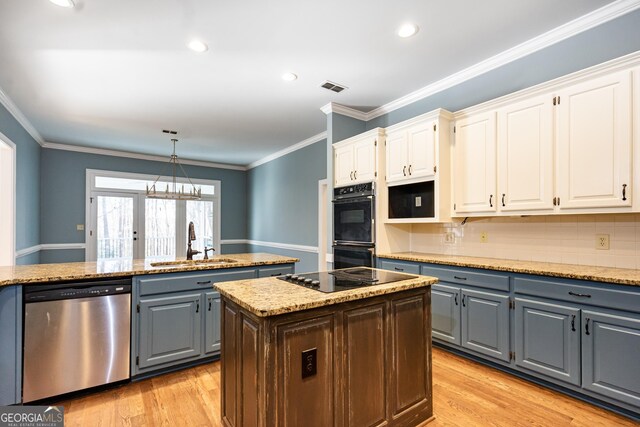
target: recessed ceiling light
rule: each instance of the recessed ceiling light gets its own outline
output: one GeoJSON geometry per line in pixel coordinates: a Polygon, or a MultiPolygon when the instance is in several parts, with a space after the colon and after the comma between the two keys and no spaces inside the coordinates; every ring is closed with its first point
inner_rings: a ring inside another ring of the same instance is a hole
{"type": "Polygon", "coordinates": [[[299,77],[295,74],[290,72],[286,72],[281,76],[282,80],[289,82],[295,80],[299,77]]]}
{"type": "Polygon", "coordinates": [[[409,23],[406,23],[399,28],[397,33],[399,37],[406,38],[411,37],[417,33],[419,29],[417,25],[409,23]]]}
{"type": "Polygon", "coordinates": [[[195,39],[192,39],[187,45],[188,48],[196,52],[200,53],[204,52],[208,50],[208,45],[203,42],[199,40],[195,39]]]}
{"type": "Polygon", "coordinates": [[[73,0],[48,0],[52,3],[59,6],[67,8],[72,8],[76,5],[75,4],[73,0]]]}

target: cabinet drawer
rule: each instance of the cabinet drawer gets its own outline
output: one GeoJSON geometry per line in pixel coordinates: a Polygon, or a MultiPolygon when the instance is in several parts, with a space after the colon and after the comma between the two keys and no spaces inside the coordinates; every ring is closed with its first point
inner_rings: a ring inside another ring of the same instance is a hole
{"type": "Polygon", "coordinates": [[[451,269],[436,267],[429,265],[421,265],[421,275],[434,276],[442,282],[454,283],[464,285],[509,292],[509,276],[500,274],[472,272],[459,269],[451,269]]]}
{"type": "Polygon", "coordinates": [[[640,288],[627,291],[613,288],[608,290],[605,283],[603,287],[551,280],[520,278],[514,278],[514,287],[515,293],[554,299],[564,301],[630,311],[635,312],[640,312],[640,288]]]}
{"type": "Polygon", "coordinates": [[[195,273],[162,274],[151,276],[146,276],[135,279],[139,284],[141,296],[193,290],[207,290],[212,289],[213,284],[220,282],[256,278],[256,269],[236,269],[217,272],[207,271],[195,273]]]}
{"type": "Polygon", "coordinates": [[[285,265],[285,266],[263,267],[258,270],[258,278],[267,277],[271,277],[289,274],[294,272],[293,266],[289,265],[285,265]]]}
{"type": "Polygon", "coordinates": [[[391,261],[383,259],[380,259],[378,268],[392,271],[396,271],[409,274],[420,274],[420,268],[419,264],[412,263],[399,261],[391,261]]]}

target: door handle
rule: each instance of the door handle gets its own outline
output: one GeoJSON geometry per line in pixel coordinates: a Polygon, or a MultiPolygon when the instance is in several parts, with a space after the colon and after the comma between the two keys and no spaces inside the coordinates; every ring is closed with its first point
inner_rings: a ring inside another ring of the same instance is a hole
{"type": "Polygon", "coordinates": [[[406,171],[406,166],[403,166],[403,176],[407,176],[406,171]]]}
{"type": "Polygon", "coordinates": [[[211,284],[211,280],[207,280],[209,281],[201,281],[195,282],[199,285],[211,284]]]}
{"type": "Polygon", "coordinates": [[[458,305],[458,294],[456,293],[454,297],[454,302],[457,307],[458,305]]]}
{"type": "Polygon", "coordinates": [[[197,304],[196,307],[196,313],[200,313],[199,312],[200,305],[198,300],[196,303],[197,304]]]}
{"type": "Polygon", "coordinates": [[[465,280],[466,282],[467,278],[466,277],[456,276],[454,274],[454,279],[461,280],[465,280]]]}
{"type": "Polygon", "coordinates": [[[623,185],[622,194],[622,200],[625,201],[627,200],[626,195],[626,190],[627,184],[623,184],[622,187],[623,185]]]}
{"type": "Polygon", "coordinates": [[[502,195],[502,205],[503,207],[507,206],[505,204],[505,196],[506,196],[504,192],[502,195]]]}
{"type": "Polygon", "coordinates": [[[589,294],[573,293],[575,292],[569,291],[568,294],[574,296],[578,297],[591,298],[591,295],[589,294]]]}
{"type": "Polygon", "coordinates": [[[404,271],[404,270],[403,268],[395,267],[393,268],[397,271],[404,271]]]}
{"type": "Polygon", "coordinates": [[[412,165],[409,165],[408,170],[409,175],[413,174],[412,173],[411,169],[412,167],[412,165]]]}
{"type": "Polygon", "coordinates": [[[350,179],[353,180],[353,171],[351,171],[350,174],[350,179]]]}
{"type": "Polygon", "coordinates": [[[489,198],[489,201],[490,207],[493,207],[492,202],[492,193],[489,198]]]}
{"type": "Polygon", "coordinates": [[[210,297],[208,300],[208,311],[211,311],[212,307],[212,301],[210,297]]]}
{"type": "Polygon", "coordinates": [[[353,172],[354,176],[354,180],[357,180],[357,170],[353,172]]]}
{"type": "Polygon", "coordinates": [[[589,325],[590,319],[591,318],[586,318],[585,329],[585,333],[586,335],[590,335],[589,325]]]}
{"type": "Polygon", "coordinates": [[[571,329],[572,331],[576,331],[575,326],[575,320],[576,316],[574,315],[572,315],[571,325],[571,329]]]}
{"type": "Polygon", "coordinates": [[[466,300],[465,302],[466,295],[463,294],[462,299],[462,306],[465,307],[466,307],[466,300]]]}

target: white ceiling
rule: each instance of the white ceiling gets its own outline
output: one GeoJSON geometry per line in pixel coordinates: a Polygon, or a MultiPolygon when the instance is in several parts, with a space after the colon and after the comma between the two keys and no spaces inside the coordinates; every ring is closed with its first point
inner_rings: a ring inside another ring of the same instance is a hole
{"type": "Polygon", "coordinates": [[[178,129],[180,158],[246,165],[326,130],[326,117],[319,109],[330,101],[368,111],[464,69],[603,6],[612,0],[330,0],[318,1],[282,0],[260,1],[180,0],[76,0],[76,9],[63,9],[45,0],[0,1],[0,87],[47,142],[51,142],[166,156],[171,150],[169,139],[160,129],[178,129]],[[419,25],[420,33],[404,40],[395,35],[398,26],[409,20],[419,25]],[[208,43],[210,50],[199,55],[184,46],[194,36],[208,43]],[[349,89],[337,94],[318,87],[327,79],[346,85],[349,89]],[[298,74],[299,80],[287,84],[279,78],[285,70],[298,74]]]}

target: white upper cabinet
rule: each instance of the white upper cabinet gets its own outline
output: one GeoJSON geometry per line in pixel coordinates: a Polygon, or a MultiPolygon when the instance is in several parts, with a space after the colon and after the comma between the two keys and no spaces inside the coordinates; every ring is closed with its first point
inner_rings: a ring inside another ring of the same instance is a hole
{"type": "Polygon", "coordinates": [[[498,209],[502,211],[539,210],[552,210],[554,194],[553,171],[553,112],[552,95],[547,94],[508,105],[498,110],[498,119],[498,209]]]}
{"type": "Polygon", "coordinates": [[[384,130],[377,128],[372,130],[334,144],[334,187],[338,187],[376,180],[377,174],[377,148],[378,140],[384,137],[384,130]]]}
{"type": "Polygon", "coordinates": [[[453,148],[454,164],[454,194],[453,203],[455,213],[491,213],[496,211],[498,201],[496,195],[496,113],[493,111],[486,113],[475,114],[456,121],[455,134],[453,148]]]}
{"type": "Polygon", "coordinates": [[[557,102],[558,118],[557,134],[558,142],[558,160],[557,164],[558,182],[557,203],[560,210],[578,208],[602,208],[631,206],[632,124],[631,110],[632,106],[631,79],[633,74],[629,71],[624,71],[591,80],[568,88],[558,92],[557,102]]]}
{"type": "Polygon", "coordinates": [[[436,147],[437,137],[436,132],[437,126],[435,120],[426,120],[412,125],[389,128],[387,132],[386,154],[387,162],[387,170],[386,179],[389,184],[405,181],[413,181],[434,178],[436,171],[436,147]]]}

